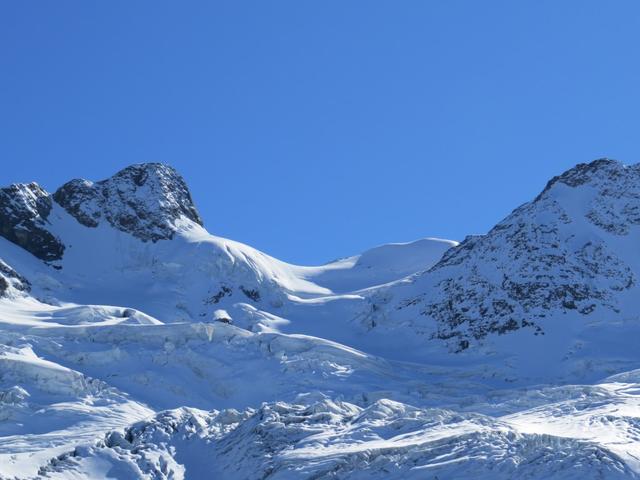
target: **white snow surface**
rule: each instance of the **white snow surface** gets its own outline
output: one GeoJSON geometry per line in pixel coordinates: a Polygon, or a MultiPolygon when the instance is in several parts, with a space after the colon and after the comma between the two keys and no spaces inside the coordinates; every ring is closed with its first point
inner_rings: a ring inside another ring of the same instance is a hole
{"type": "Polygon", "coordinates": [[[382,246],[320,266],[293,266],[243,244],[208,234],[191,203],[186,211],[179,203],[190,194],[176,172],[158,164],[143,165],[101,183],[74,181],[84,189],[71,205],[96,224],[84,225],[56,202],[41,224],[65,246],[63,259],[46,263],[4,238],[0,238],[0,478],[110,479],[553,479],[640,478],[640,355],[637,350],[640,264],[640,168],[603,160],[574,168],[551,182],[537,199],[517,209],[486,235],[455,242],[431,238],[382,246]],[[109,222],[144,211],[133,235],[127,222],[114,226],[109,222]],[[177,214],[169,219],[154,216],[157,212],[177,214]],[[179,195],[173,193],[171,181],[179,181],[179,195]],[[92,186],[108,185],[106,194],[92,186]]]}

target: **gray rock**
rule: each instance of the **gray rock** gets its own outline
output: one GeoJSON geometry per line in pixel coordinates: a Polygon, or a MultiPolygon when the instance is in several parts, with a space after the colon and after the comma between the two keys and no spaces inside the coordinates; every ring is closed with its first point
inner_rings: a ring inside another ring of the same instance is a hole
{"type": "Polygon", "coordinates": [[[27,279],[18,273],[0,258],[0,298],[5,297],[10,288],[12,288],[19,292],[29,292],[31,289],[31,284],[27,279]]]}
{"type": "Polygon", "coordinates": [[[36,183],[28,184],[14,184],[8,187],[0,189],[0,235],[23,248],[35,256],[46,261],[52,261],[62,259],[65,247],[59,239],[46,229],[47,219],[52,207],[51,196],[36,183]]]}
{"type": "Polygon", "coordinates": [[[155,241],[172,238],[176,230],[176,223],[182,216],[202,226],[202,220],[192,200],[191,195],[184,180],[172,167],[158,163],[148,163],[129,166],[117,173],[111,178],[94,183],[86,180],[78,179],[70,181],[57,190],[52,198],[82,224],[88,227],[96,227],[104,220],[117,229],[130,234],[145,241],[155,241]]]}

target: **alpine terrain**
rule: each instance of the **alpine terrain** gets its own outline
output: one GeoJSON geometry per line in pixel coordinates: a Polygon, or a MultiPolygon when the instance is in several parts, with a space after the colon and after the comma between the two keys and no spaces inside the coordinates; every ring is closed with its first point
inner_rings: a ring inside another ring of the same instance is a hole
{"type": "Polygon", "coordinates": [[[0,478],[293,480],[298,479],[640,479],[640,167],[603,159],[577,166],[549,181],[538,196],[515,210],[484,235],[469,236],[460,242],[431,238],[382,246],[320,266],[293,266],[243,244],[209,234],[184,180],[171,166],[154,163],[133,165],[102,181],[72,180],[50,193],[36,183],[16,184],[0,189],[0,478]]]}

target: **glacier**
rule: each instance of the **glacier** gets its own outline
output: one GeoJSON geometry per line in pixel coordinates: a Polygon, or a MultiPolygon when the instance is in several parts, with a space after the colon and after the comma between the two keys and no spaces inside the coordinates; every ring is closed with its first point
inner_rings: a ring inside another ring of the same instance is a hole
{"type": "Polygon", "coordinates": [[[537,197],[516,209],[486,234],[467,237],[461,242],[434,238],[384,245],[319,266],[291,265],[241,243],[209,234],[182,178],[171,166],[154,163],[133,165],[102,181],[72,180],[51,194],[34,182],[0,188],[0,478],[113,479],[443,479],[477,478],[582,479],[640,477],[640,358],[636,340],[640,332],[640,166],[604,159],[579,165],[550,180],[537,197]]]}

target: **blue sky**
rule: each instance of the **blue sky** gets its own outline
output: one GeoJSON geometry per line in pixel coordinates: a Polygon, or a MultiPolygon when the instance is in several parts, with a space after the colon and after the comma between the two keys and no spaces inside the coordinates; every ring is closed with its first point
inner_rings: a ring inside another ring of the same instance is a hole
{"type": "Polygon", "coordinates": [[[536,195],[550,177],[578,163],[605,156],[631,163],[640,162],[640,3],[633,1],[371,1],[78,1],[0,2],[0,184],[36,180],[51,191],[74,176],[98,180],[129,164],[150,161],[169,162],[185,176],[211,233],[243,241],[285,260],[302,263],[320,263],[383,243],[432,236],[456,239],[487,230],[518,205],[536,195]]]}

